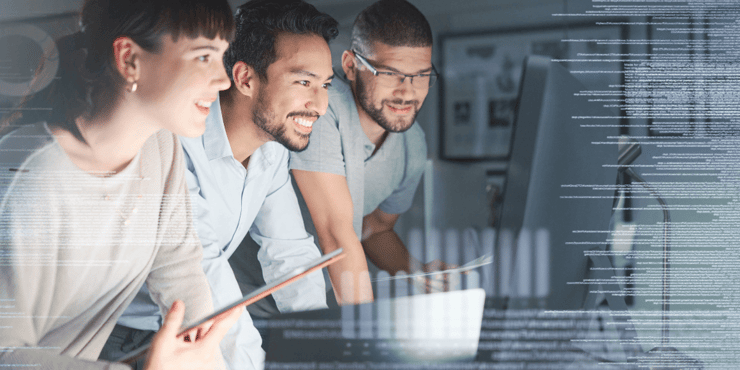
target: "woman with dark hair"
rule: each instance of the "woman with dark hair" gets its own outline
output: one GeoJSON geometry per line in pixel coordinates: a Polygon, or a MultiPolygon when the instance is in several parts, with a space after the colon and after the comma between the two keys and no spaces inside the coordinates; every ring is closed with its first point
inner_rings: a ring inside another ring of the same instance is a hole
{"type": "Polygon", "coordinates": [[[183,166],[183,152],[175,134],[194,137],[203,134],[210,105],[230,83],[221,61],[234,29],[231,10],[226,0],[87,0],[82,9],[81,31],[59,41],[60,67],[57,78],[50,86],[26,100],[11,122],[13,131],[0,140],[0,247],[3,262],[0,271],[0,300],[4,303],[0,312],[0,366],[39,366],[46,369],[122,369],[128,366],[95,361],[116,321],[144,283],[162,313],[171,307],[147,360],[146,369],[210,369],[220,362],[218,343],[242,310],[206,324],[180,338],[176,336],[183,319],[190,322],[212,312],[211,295],[201,267],[202,251],[193,225],[183,166]]]}

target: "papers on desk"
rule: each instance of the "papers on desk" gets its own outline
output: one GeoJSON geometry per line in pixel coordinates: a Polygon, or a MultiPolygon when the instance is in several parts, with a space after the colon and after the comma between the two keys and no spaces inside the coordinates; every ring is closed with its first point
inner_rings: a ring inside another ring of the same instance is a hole
{"type": "Polygon", "coordinates": [[[455,268],[440,271],[428,272],[419,272],[406,275],[400,275],[374,279],[370,280],[373,282],[387,281],[392,280],[413,278],[436,275],[454,273],[459,273],[466,272],[485,265],[491,264],[494,258],[490,255],[484,255],[471,261],[462,266],[455,268]]]}

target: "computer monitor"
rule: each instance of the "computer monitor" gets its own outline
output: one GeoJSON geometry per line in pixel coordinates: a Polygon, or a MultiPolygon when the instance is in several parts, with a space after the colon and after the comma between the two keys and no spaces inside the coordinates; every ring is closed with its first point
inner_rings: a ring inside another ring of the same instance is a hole
{"type": "Polygon", "coordinates": [[[617,145],[603,145],[619,133],[614,112],[580,94],[586,89],[565,67],[545,57],[531,56],[525,60],[500,219],[498,277],[502,283],[508,285],[500,295],[514,299],[507,299],[511,305],[519,297],[540,297],[538,307],[550,309],[582,309],[588,288],[583,282],[588,270],[588,260],[583,251],[594,248],[604,248],[612,212],[614,186],[617,174],[614,166],[617,161],[617,145]],[[515,237],[523,231],[528,234],[509,244],[510,253],[500,250],[506,247],[506,232],[515,237]]]}

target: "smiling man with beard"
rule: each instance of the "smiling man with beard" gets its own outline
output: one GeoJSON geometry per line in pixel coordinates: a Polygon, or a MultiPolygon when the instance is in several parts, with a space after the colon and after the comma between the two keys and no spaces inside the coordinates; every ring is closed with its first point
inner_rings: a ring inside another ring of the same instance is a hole
{"type": "Polygon", "coordinates": [[[432,31],[425,17],[411,4],[403,0],[380,0],[362,11],[355,20],[350,48],[342,55],[342,69],[329,92],[329,110],[315,123],[311,143],[305,152],[291,154],[291,170],[309,211],[322,249],[326,253],[342,247],[347,257],[327,269],[339,304],[353,304],[373,300],[366,257],[376,266],[393,274],[411,269],[429,270],[448,267],[437,260],[423,266],[411,256],[393,228],[399,216],[410,208],[427,156],[424,134],[415,118],[437,76],[432,63],[432,31]],[[351,283],[344,278],[348,271],[355,275],[351,283]]]}
{"type": "MultiPolygon", "coordinates": [[[[300,151],[307,146],[313,123],[327,111],[328,91],[333,75],[328,42],[338,36],[337,21],[302,0],[253,0],[239,7],[236,14],[236,34],[224,57],[224,65],[232,83],[229,89],[216,96],[203,96],[198,103],[209,112],[204,135],[196,138],[181,138],[186,160],[186,173],[198,234],[203,247],[203,267],[211,287],[215,307],[225,306],[243,296],[228,260],[248,233],[260,245],[255,253],[259,262],[247,267],[259,270],[254,273],[268,283],[321,256],[320,252],[305,228],[288,170],[289,150],[300,151]]],[[[159,311],[144,288],[124,314],[106,346],[104,355],[113,358],[144,344],[161,323],[159,311]]],[[[248,315],[244,313],[220,344],[229,369],[261,369],[264,358],[260,336],[248,315]]],[[[318,272],[272,294],[278,311],[285,312],[326,308],[326,291],[322,274],[318,272]]]]}

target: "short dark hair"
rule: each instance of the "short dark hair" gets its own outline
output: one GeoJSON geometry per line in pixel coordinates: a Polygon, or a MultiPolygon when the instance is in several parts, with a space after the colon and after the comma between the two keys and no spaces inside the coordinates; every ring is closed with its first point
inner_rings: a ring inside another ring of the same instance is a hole
{"type": "Polygon", "coordinates": [[[266,80],[267,74],[267,69],[277,58],[275,45],[277,36],[280,32],[288,32],[296,34],[315,34],[324,38],[328,43],[338,35],[338,22],[330,16],[317,10],[314,6],[301,0],[252,0],[239,7],[236,13],[236,32],[234,40],[230,45],[225,54],[223,60],[228,76],[233,80],[232,69],[237,62],[241,61],[252,67],[261,80],[266,80]]]}
{"type": "Polygon", "coordinates": [[[84,142],[75,122],[78,117],[88,119],[108,115],[121,96],[125,81],[116,68],[113,53],[113,43],[118,37],[127,36],[146,51],[156,53],[160,51],[162,36],[171,35],[175,41],[181,36],[196,38],[200,36],[212,39],[218,36],[228,41],[233,37],[234,21],[231,9],[227,0],[86,0],[81,11],[80,31],[57,40],[60,60],[56,80],[39,92],[26,98],[19,109],[3,124],[22,124],[43,121],[63,128],[84,142]],[[51,109],[33,109],[51,106],[51,109]]]}
{"type": "Polygon", "coordinates": [[[405,0],[380,0],[369,6],[360,13],[355,20],[352,31],[350,48],[364,54],[372,52],[370,43],[377,42],[392,46],[428,47],[433,45],[433,39],[431,27],[425,17],[416,7],[405,0]]]}

